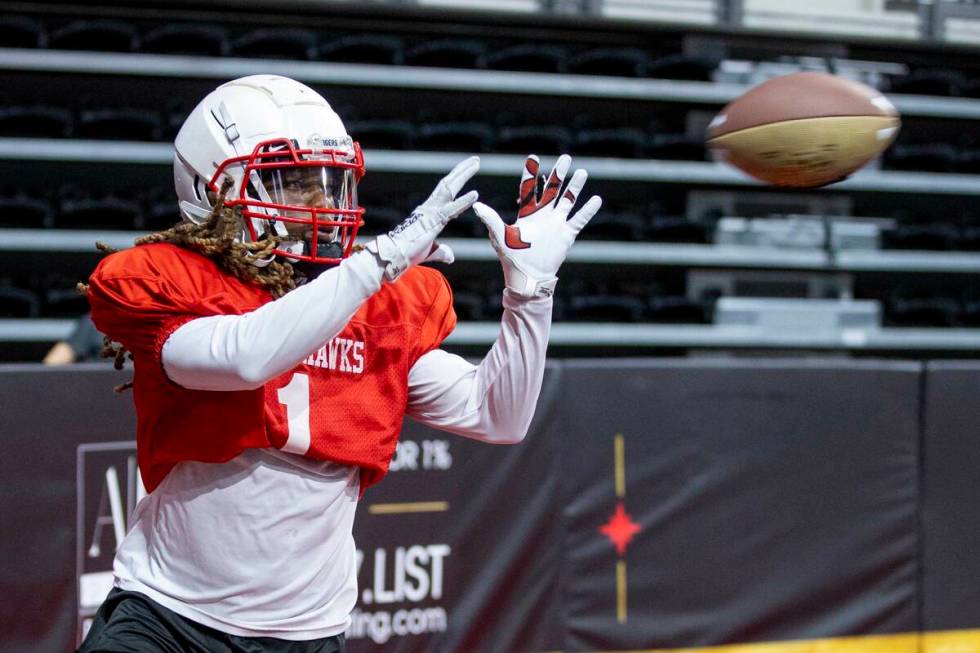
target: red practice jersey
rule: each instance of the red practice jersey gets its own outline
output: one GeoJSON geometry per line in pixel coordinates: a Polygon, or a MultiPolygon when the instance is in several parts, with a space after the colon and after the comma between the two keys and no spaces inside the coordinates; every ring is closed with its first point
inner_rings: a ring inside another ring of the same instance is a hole
{"type": "Polygon", "coordinates": [[[383,478],[395,449],[407,403],[409,370],[419,357],[438,346],[456,325],[451,292],[443,275],[429,268],[415,267],[371,296],[338,335],[294,368],[256,390],[232,391],[189,390],[170,381],[163,369],[160,350],[169,336],[184,323],[202,316],[246,314],[273,299],[266,289],[241,281],[204,256],[168,243],[139,246],[104,258],[90,278],[89,299],[96,328],[131,351],[135,364],[134,392],[137,414],[138,461],[144,483],[151,492],[179,461],[226,462],[247,448],[275,447],[310,457],[361,467],[361,491],[383,478]]]}

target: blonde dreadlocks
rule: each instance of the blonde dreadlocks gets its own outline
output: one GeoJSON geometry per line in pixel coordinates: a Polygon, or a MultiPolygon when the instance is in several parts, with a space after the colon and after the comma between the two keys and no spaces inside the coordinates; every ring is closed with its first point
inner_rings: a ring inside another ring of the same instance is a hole
{"type": "MultiPolygon", "coordinates": [[[[255,265],[259,261],[270,258],[281,239],[275,236],[268,235],[260,241],[244,243],[237,239],[244,227],[240,206],[230,207],[224,206],[224,199],[232,184],[232,180],[226,180],[207,220],[199,224],[186,221],[179,223],[168,229],[138,238],[135,242],[136,246],[165,242],[192,250],[211,258],[240,280],[267,288],[276,299],[296,287],[303,279],[288,262],[274,260],[263,266],[255,265]]],[[[113,358],[115,369],[122,369],[127,355],[132,361],[132,357],[123,345],[113,342],[107,335],[104,339],[102,358],[113,358]]],[[[108,253],[118,251],[99,241],[96,245],[98,250],[108,253]]],[[[132,387],[132,381],[115,387],[117,393],[132,387]]],[[[76,287],[83,294],[88,294],[88,285],[80,282],[76,287]]]]}

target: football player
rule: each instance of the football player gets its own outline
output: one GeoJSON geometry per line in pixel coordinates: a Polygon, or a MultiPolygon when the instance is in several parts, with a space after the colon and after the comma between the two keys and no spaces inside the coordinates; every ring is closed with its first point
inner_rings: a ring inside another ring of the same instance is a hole
{"type": "Polygon", "coordinates": [[[540,179],[538,158],[528,157],[521,179],[517,221],[509,226],[472,191],[459,195],[480,166],[477,156],[460,162],[402,224],[360,247],[354,241],[363,220],[356,189],[365,167],[361,151],[328,103],[313,90],[291,79],[261,74],[228,82],[205,97],[184,123],[175,142],[174,177],[183,222],[104,259],[90,277],[88,294],[96,327],[132,354],[139,467],[147,492],[114,559],[114,588],[101,607],[81,651],[222,650],[340,651],[357,595],[353,521],[358,498],[385,475],[406,413],[426,425],[491,443],[517,443],[526,435],[541,386],[557,271],[577,234],[602,205],[595,196],[568,218],[588,176],[562,156],[546,179],[540,179]],[[446,278],[422,262],[452,262],[452,251],[434,240],[448,221],[472,207],[486,226],[503,265],[506,286],[501,332],[487,356],[476,366],[439,348],[456,323],[446,278]]]}

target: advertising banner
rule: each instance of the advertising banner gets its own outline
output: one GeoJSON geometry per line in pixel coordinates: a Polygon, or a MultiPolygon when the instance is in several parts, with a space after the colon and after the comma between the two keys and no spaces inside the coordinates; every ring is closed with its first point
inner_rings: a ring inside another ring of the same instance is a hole
{"type": "MultiPolygon", "coordinates": [[[[489,445],[407,422],[389,476],[363,496],[354,529],[358,552],[359,599],[347,637],[351,653],[396,652],[657,650],[762,643],[771,652],[830,650],[899,653],[947,648],[980,652],[979,626],[980,524],[973,479],[980,460],[973,431],[979,420],[980,364],[934,363],[925,374],[917,363],[736,359],[704,361],[654,360],[567,361],[550,365],[534,422],[525,442],[517,446],[489,445]]],[[[143,491],[136,469],[132,399],[111,389],[129,376],[97,365],[54,370],[31,365],[0,368],[4,454],[0,459],[0,499],[6,529],[0,550],[0,651],[70,651],[110,585],[112,554],[143,491]]]]}
{"type": "Polygon", "coordinates": [[[357,653],[365,651],[529,651],[553,649],[560,646],[558,589],[562,534],[555,503],[559,472],[549,425],[561,409],[560,368],[551,365],[547,373],[535,420],[525,441],[518,446],[494,445],[474,441],[406,422],[390,474],[363,497],[355,524],[355,540],[362,555],[359,581],[361,595],[348,636],[348,650],[357,653]]]}
{"type": "MultiPolygon", "coordinates": [[[[73,649],[79,627],[77,589],[79,566],[87,563],[75,533],[80,529],[80,487],[98,503],[105,477],[80,479],[77,474],[80,447],[97,443],[132,440],[135,433],[135,416],[130,396],[113,393],[113,388],[130,376],[101,364],[88,364],[67,368],[45,368],[39,365],[5,365],[0,372],[0,394],[3,398],[3,408],[0,412],[0,432],[3,438],[3,454],[0,459],[0,513],[3,517],[4,533],[0,548],[0,652],[48,651],[59,652],[73,649]]],[[[100,548],[98,557],[111,561],[115,532],[107,520],[97,542],[89,539],[85,546],[100,548]]],[[[107,494],[104,516],[112,515],[107,494]]],[[[117,469],[121,483],[125,477],[124,466],[117,469]]],[[[121,498],[125,504],[127,494],[123,488],[121,498]]]]}
{"type": "MultiPolygon", "coordinates": [[[[945,630],[975,628],[980,624],[980,493],[977,481],[980,468],[980,364],[973,362],[935,362],[927,366],[925,382],[925,413],[923,443],[923,555],[924,567],[923,590],[923,621],[926,630],[945,630]]],[[[971,653],[980,650],[979,643],[974,649],[960,649],[971,653]]]]}
{"type": "Polygon", "coordinates": [[[567,525],[562,594],[566,628],[565,651],[672,648],[857,634],[907,632],[917,630],[917,584],[918,366],[910,364],[811,363],[770,361],[697,362],[569,362],[565,365],[561,417],[556,427],[569,436],[561,450],[563,516],[567,525]]]}

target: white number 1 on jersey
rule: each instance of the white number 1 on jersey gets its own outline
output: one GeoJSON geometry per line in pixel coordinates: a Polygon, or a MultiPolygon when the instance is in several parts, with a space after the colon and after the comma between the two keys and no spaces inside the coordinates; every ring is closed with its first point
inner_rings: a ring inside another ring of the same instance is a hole
{"type": "Polygon", "coordinates": [[[302,373],[295,373],[288,384],[278,390],[277,394],[279,402],[285,405],[288,425],[288,436],[282,451],[304,455],[309,450],[311,437],[310,433],[309,410],[309,376],[302,373]]]}

